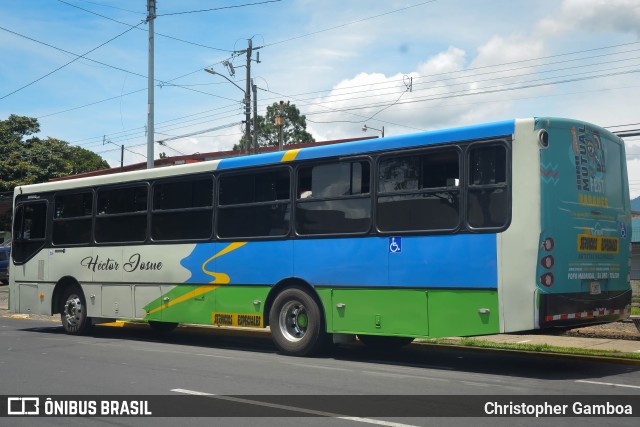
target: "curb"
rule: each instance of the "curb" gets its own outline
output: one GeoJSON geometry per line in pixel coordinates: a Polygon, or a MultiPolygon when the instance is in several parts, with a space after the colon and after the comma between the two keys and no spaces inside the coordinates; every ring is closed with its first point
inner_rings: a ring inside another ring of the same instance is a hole
{"type": "MultiPolygon", "coordinates": [[[[624,357],[627,353],[620,353],[622,357],[595,356],[555,352],[543,352],[527,350],[523,350],[508,348],[499,348],[476,346],[471,346],[458,344],[419,342],[414,342],[413,344],[424,346],[437,348],[454,349],[468,351],[476,351],[476,350],[488,352],[502,353],[506,352],[513,353],[523,353],[531,356],[540,357],[551,357],[561,359],[570,359],[582,361],[615,363],[629,365],[640,366],[640,359],[633,359],[624,357]]],[[[555,346],[548,346],[552,348],[563,348],[555,346]]]]}

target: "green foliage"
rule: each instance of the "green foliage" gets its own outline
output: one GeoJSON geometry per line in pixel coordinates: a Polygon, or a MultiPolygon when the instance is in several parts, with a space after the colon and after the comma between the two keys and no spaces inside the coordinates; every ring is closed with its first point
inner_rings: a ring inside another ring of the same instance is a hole
{"type": "MultiPolygon", "coordinates": [[[[284,119],[284,125],[282,129],[282,137],[284,145],[297,144],[305,144],[315,142],[315,140],[311,134],[306,131],[306,117],[300,113],[299,109],[293,104],[288,102],[282,106],[282,112],[279,103],[275,103],[267,107],[266,116],[257,115],[256,121],[258,130],[258,142],[260,147],[274,146],[278,146],[279,142],[279,129],[275,124],[276,116],[281,114],[284,119]]],[[[244,138],[241,138],[240,142],[234,146],[234,150],[244,148],[244,138]]]]}
{"type": "Polygon", "coordinates": [[[15,186],[43,182],[52,178],[96,170],[109,168],[108,163],[95,153],[79,147],[71,146],[65,141],[49,137],[45,139],[31,136],[41,130],[37,119],[11,114],[7,120],[0,120],[0,192],[12,191],[15,186]]]}

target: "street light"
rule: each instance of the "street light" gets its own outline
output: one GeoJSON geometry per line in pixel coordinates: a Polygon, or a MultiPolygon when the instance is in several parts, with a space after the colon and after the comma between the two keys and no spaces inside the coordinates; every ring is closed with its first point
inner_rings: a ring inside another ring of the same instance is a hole
{"type": "Polygon", "coordinates": [[[367,126],[367,124],[364,124],[363,128],[362,126],[362,131],[365,132],[370,129],[373,130],[380,131],[381,133],[381,137],[384,138],[384,127],[383,125],[382,129],[372,128],[374,127],[367,126]]]}
{"type": "Polygon", "coordinates": [[[205,68],[204,71],[211,74],[220,76],[224,78],[235,86],[239,89],[244,93],[245,113],[246,118],[245,125],[245,147],[247,155],[250,151],[251,137],[251,129],[250,122],[251,118],[250,113],[250,104],[249,93],[243,89],[234,82],[224,75],[219,73],[212,69],[205,68]]]}

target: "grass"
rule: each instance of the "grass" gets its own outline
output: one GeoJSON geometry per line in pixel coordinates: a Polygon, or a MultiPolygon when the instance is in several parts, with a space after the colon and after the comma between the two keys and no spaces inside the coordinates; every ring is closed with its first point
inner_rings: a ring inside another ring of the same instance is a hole
{"type": "Polygon", "coordinates": [[[497,343],[480,339],[472,338],[463,338],[454,340],[445,338],[439,339],[425,340],[426,342],[436,344],[456,345],[459,346],[484,348],[506,350],[524,351],[542,353],[566,354],[602,358],[607,358],[630,359],[640,361],[640,354],[615,351],[586,349],[567,347],[557,347],[546,344],[530,344],[524,343],[520,344],[514,343],[497,343]]]}
{"type": "Polygon", "coordinates": [[[640,315],[640,307],[631,307],[631,315],[640,315]]]}

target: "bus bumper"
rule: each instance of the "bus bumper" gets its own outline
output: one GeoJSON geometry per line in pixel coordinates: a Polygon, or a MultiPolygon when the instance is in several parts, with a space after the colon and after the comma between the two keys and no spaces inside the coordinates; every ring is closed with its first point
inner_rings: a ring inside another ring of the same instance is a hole
{"type": "Polygon", "coordinates": [[[596,297],[587,293],[541,294],[539,318],[540,328],[578,326],[582,325],[618,321],[629,317],[632,292],[630,290],[604,292],[596,297]]]}

